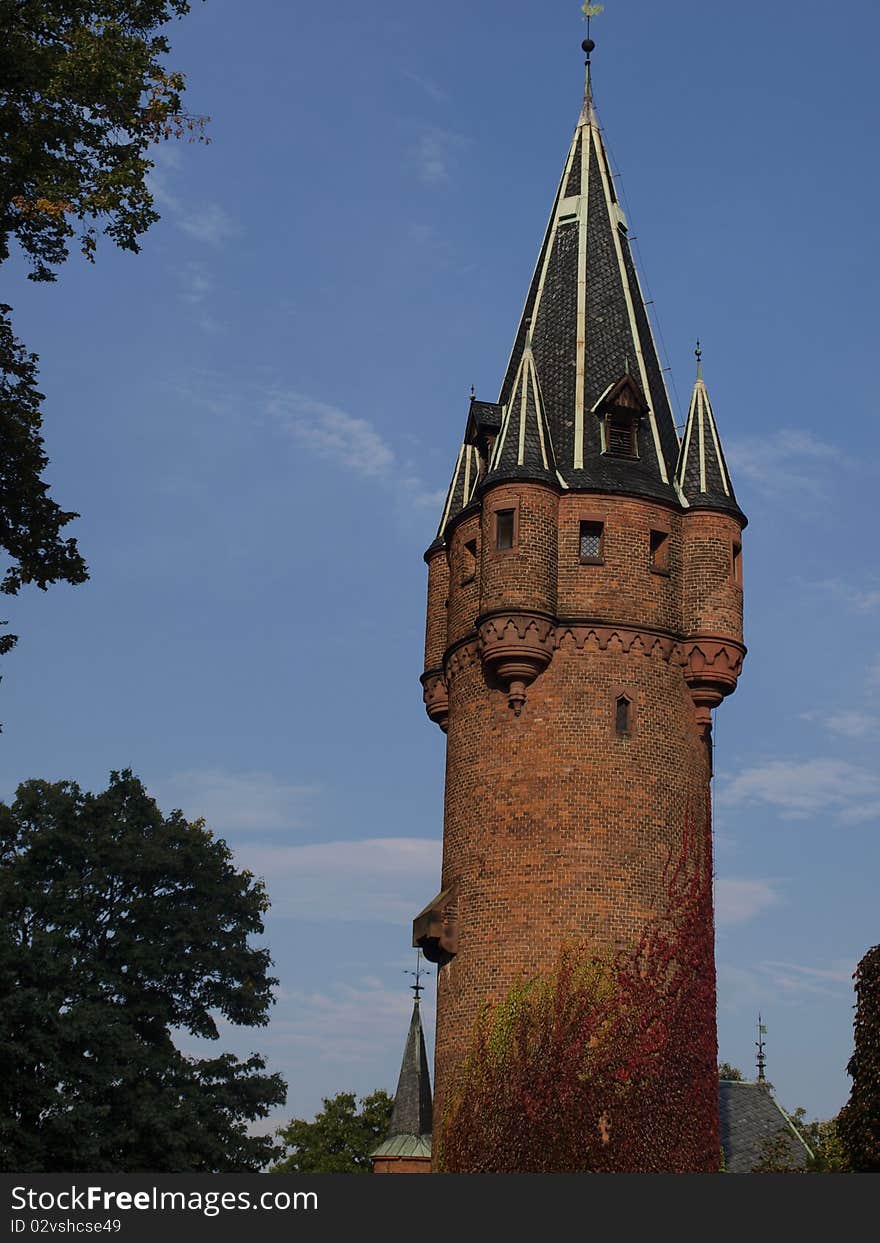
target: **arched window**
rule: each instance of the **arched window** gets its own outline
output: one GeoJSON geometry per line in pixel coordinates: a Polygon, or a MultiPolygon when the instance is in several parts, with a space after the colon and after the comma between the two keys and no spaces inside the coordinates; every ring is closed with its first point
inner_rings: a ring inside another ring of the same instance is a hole
{"type": "Polygon", "coordinates": [[[622,694],[616,698],[615,705],[615,728],[618,735],[627,736],[631,733],[632,719],[632,704],[630,700],[627,696],[622,694]]]}

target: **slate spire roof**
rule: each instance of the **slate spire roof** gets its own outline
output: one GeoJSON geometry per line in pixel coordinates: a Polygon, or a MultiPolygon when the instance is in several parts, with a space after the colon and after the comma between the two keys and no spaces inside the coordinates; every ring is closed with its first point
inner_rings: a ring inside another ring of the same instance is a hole
{"type": "Polygon", "coordinates": [[[432,1097],[424,1034],[421,1024],[419,999],[416,995],[387,1138],[371,1156],[430,1156],[432,1124],[432,1097]]]}
{"type": "Polygon", "coordinates": [[[676,480],[685,504],[691,507],[705,507],[726,510],[742,517],[732,486],[702,370],[701,352],[697,344],[697,376],[695,382],[676,471],[676,480]]]}
{"type": "MultiPolygon", "coordinates": [[[[522,399],[523,373],[527,371],[539,396],[532,422],[545,428],[562,484],[571,488],[636,493],[675,501],[674,471],[679,452],[679,440],[631,252],[625,215],[618,200],[588,78],[583,107],[571,142],[498,400],[512,421],[515,400],[522,399]],[[597,407],[603,395],[628,373],[642,396],[648,412],[637,421],[637,457],[612,456],[603,437],[601,411],[597,407]]],[[[535,445],[527,443],[526,460],[515,463],[529,471],[535,468],[535,445]]],[[[492,468],[503,465],[497,454],[492,468]]]]}
{"type": "Polygon", "coordinates": [[[442,540],[447,524],[468,505],[472,498],[479,479],[479,459],[476,447],[464,441],[460,447],[446,499],[437,535],[437,540],[442,540]]]}
{"type": "Polygon", "coordinates": [[[593,98],[589,58],[595,44],[588,38],[583,45],[588,57],[584,99],[557,188],[497,402],[471,401],[467,427],[432,550],[442,545],[450,522],[477,502],[483,489],[498,480],[537,479],[563,489],[642,496],[679,506],[721,508],[746,521],[736,502],[701,371],[691,401],[684,444],[680,442],[631,249],[626,217],[620,204],[593,98]]]}
{"type": "Polygon", "coordinates": [[[544,411],[533,351],[527,339],[510,392],[499,434],[494,446],[488,472],[489,477],[537,478],[557,482],[556,464],[552,439],[544,411]]]}

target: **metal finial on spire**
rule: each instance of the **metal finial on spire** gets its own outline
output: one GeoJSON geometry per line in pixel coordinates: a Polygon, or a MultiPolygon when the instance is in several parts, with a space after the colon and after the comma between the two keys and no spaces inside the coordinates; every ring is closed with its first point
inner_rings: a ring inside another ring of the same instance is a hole
{"type": "Polygon", "coordinates": [[[475,386],[472,384],[470,388],[470,399],[472,403],[475,399],[475,386]]]}
{"type": "Polygon", "coordinates": [[[586,55],[586,70],[584,112],[585,117],[589,117],[589,111],[592,105],[591,68],[591,54],[595,48],[595,43],[591,36],[591,22],[592,18],[600,15],[604,10],[604,6],[600,4],[594,4],[584,3],[581,8],[587,27],[587,36],[583,41],[581,46],[586,55]]]}
{"type": "Polygon", "coordinates": [[[422,968],[422,954],[420,948],[417,951],[417,962],[415,970],[405,970],[405,973],[414,976],[415,982],[413,985],[409,986],[413,991],[416,1004],[420,1002],[420,995],[425,986],[421,984],[422,968]]]}
{"type": "Polygon", "coordinates": [[[699,380],[703,378],[702,367],[702,352],[700,339],[697,339],[696,343],[695,356],[697,360],[697,379],[699,380]]]}
{"type": "Polygon", "coordinates": [[[758,1032],[758,1040],[755,1044],[758,1051],[756,1056],[758,1082],[762,1083],[766,1082],[766,1076],[765,1072],[766,1062],[764,1043],[763,1038],[767,1031],[767,1027],[763,1024],[761,1015],[759,1011],[757,1028],[758,1032]]]}

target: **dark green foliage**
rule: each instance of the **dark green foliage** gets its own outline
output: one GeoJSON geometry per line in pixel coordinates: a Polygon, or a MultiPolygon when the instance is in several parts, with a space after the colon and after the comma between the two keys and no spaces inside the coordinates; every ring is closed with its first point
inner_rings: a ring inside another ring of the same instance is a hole
{"type": "Polygon", "coordinates": [[[277,1133],[288,1151],[284,1158],[272,1168],[272,1173],[371,1173],[370,1153],[386,1138],[393,1107],[393,1098],[381,1089],[361,1099],[359,1111],[354,1093],[340,1093],[332,1098],[323,1098],[323,1108],[312,1122],[295,1119],[277,1133]]]}
{"type": "Polygon", "coordinates": [[[723,1062],[718,1065],[718,1075],[720,1080],[741,1082],[745,1080],[743,1074],[738,1068],[731,1066],[729,1063],[723,1062]]]}
{"type": "Polygon", "coordinates": [[[242,1063],[228,1054],[202,1060],[183,1056],[172,1043],[173,1029],[217,1039],[217,1017],[242,1025],[265,1025],[275,983],[267,950],[250,948],[248,937],[262,932],[267,901],[263,885],[233,867],[230,850],[198,821],[189,823],[178,810],[164,817],[139,780],[128,771],[111,774],[108,790],[93,796],[71,782],[30,781],[20,786],[12,806],[0,804],[0,1065],[0,1169],[20,1171],[247,1171],[259,1169],[275,1152],[271,1139],[249,1137],[246,1124],[285,1100],[281,1077],[264,1073],[265,1061],[255,1054],[242,1063]]]}
{"type": "Polygon", "coordinates": [[[7,258],[14,237],[32,265],[32,280],[54,280],[53,268],[68,258],[68,243],[79,232],[81,249],[91,259],[96,245],[96,221],[120,248],[137,251],[138,237],[158,219],[145,179],[152,165],[148,157],[149,146],[158,139],[199,128],[201,119],[181,114],[182,75],[167,71],[160,62],[169,49],[168,38],[156,32],[167,22],[190,11],[189,0],[0,0],[0,193],[0,263],[7,258]]]}
{"type": "MultiPolygon", "coordinates": [[[[24,583],[32,582],[42,589],[59,580],[77,584],[88,577],[86,567],[73,539],[62,539],[61,530],[76,514],[62,511],[48,496],[48,486],[40,479],[48,460],[43,450],[40,409],[42,395],[36,389],[37,376],[36,357],[27,353],[15,338],[8,318],[9,306],[0,305],[0,445],[0,545],[12,560],[0,584],[0,592],[14,595],[24,583]]],[[[9,650],[16,638],[6,635],[0,642],[0,652],[9,650]]]]}
{"type": "Polygon", "coordinates": [[[792,1123],[813,1153],[813,1157],[808,1163],[808,1172],[817,1173],[840,1173],[849,1171],[848,1160],[842,1143],[836,1117],[826,1121],[815,1120],[807,1121],[806,1111],[799,1106],[790,1116],[792,1123]]]}
{"type": "Polygon", "coordinates": [[[859,964],[854,977],[857,999],[854,1033],[854,1051],[847,1068],[852,1080],[850,1099],[838,1117],[838,1129],[853,1172],[880,1172],[880,944],[869,950],[859,964]]]}
{"type": "MultiPolygon", "coordinates": [[[[168,137],[203,137],[204,119],[181,112],[184,76],[166,70],[161,63],[170,46],[159,28],[190,11],[190,0],[0,0],[0,264],[8,258],[14,241],[30,264],[31,280],[54,281],[56,268],[68,257],[70,241],[78,236],[81,252],[92,261],[99,229],[123,250],[138,251],[138,239],[158,218],[146,180],[152,162],[148,157],[151,144],[168,137]]],[[[63,511],[49,497],[41,476],[48,462],[40,435],[42,395],[36,390],[37,360],[14,336],[9,317],[11,308],[3,304],[0,313],[0,549],[10,560],[0,590],[14,594],[22,584],[82,583],[88,575],[74,540],[61,538],[59,530],[78,514],[63,511]]],[[[15,635],[0,637],[0,655],[15,645],[15,635]]]]}

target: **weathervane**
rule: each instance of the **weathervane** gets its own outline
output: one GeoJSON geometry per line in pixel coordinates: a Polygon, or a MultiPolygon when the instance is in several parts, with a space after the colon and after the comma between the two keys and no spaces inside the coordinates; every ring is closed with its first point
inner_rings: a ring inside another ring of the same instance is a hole
{"type": "Polygon", "coordinates": [[[604,5],[600,4],[592,4],[584,3],[581,8],[587,27],[587,37],[582,46],[588,57],[595,45],[590,37],[591,31],[591,20],[604,12],[604,5]]]}
{"type": "Polygon", "coordinates": [[[416,1003],[420,1002],[420,994],[424,989],[425,986],[421,984],[422,968],[422,954],[421,949],[417,949],[417,962],[415,970],[406,969],[404,973],[414,976],[416,982],[410,987],[414,993],[416,1003]]]}
{"type": "Polygon", "coordinates": [[[758,1078],[758,1082],[762,1083],[766,1081],[765,1069],[766,1061],[764,1049],[764,1042],[763,1038],[767,1031],[767,1027],[762,1022],[762,1017],[759,1011],[757,1028],[758,1030],[758,1039],[755,1043],[758,1051],[756,1060],[757,1064],[758,1078]]]}

